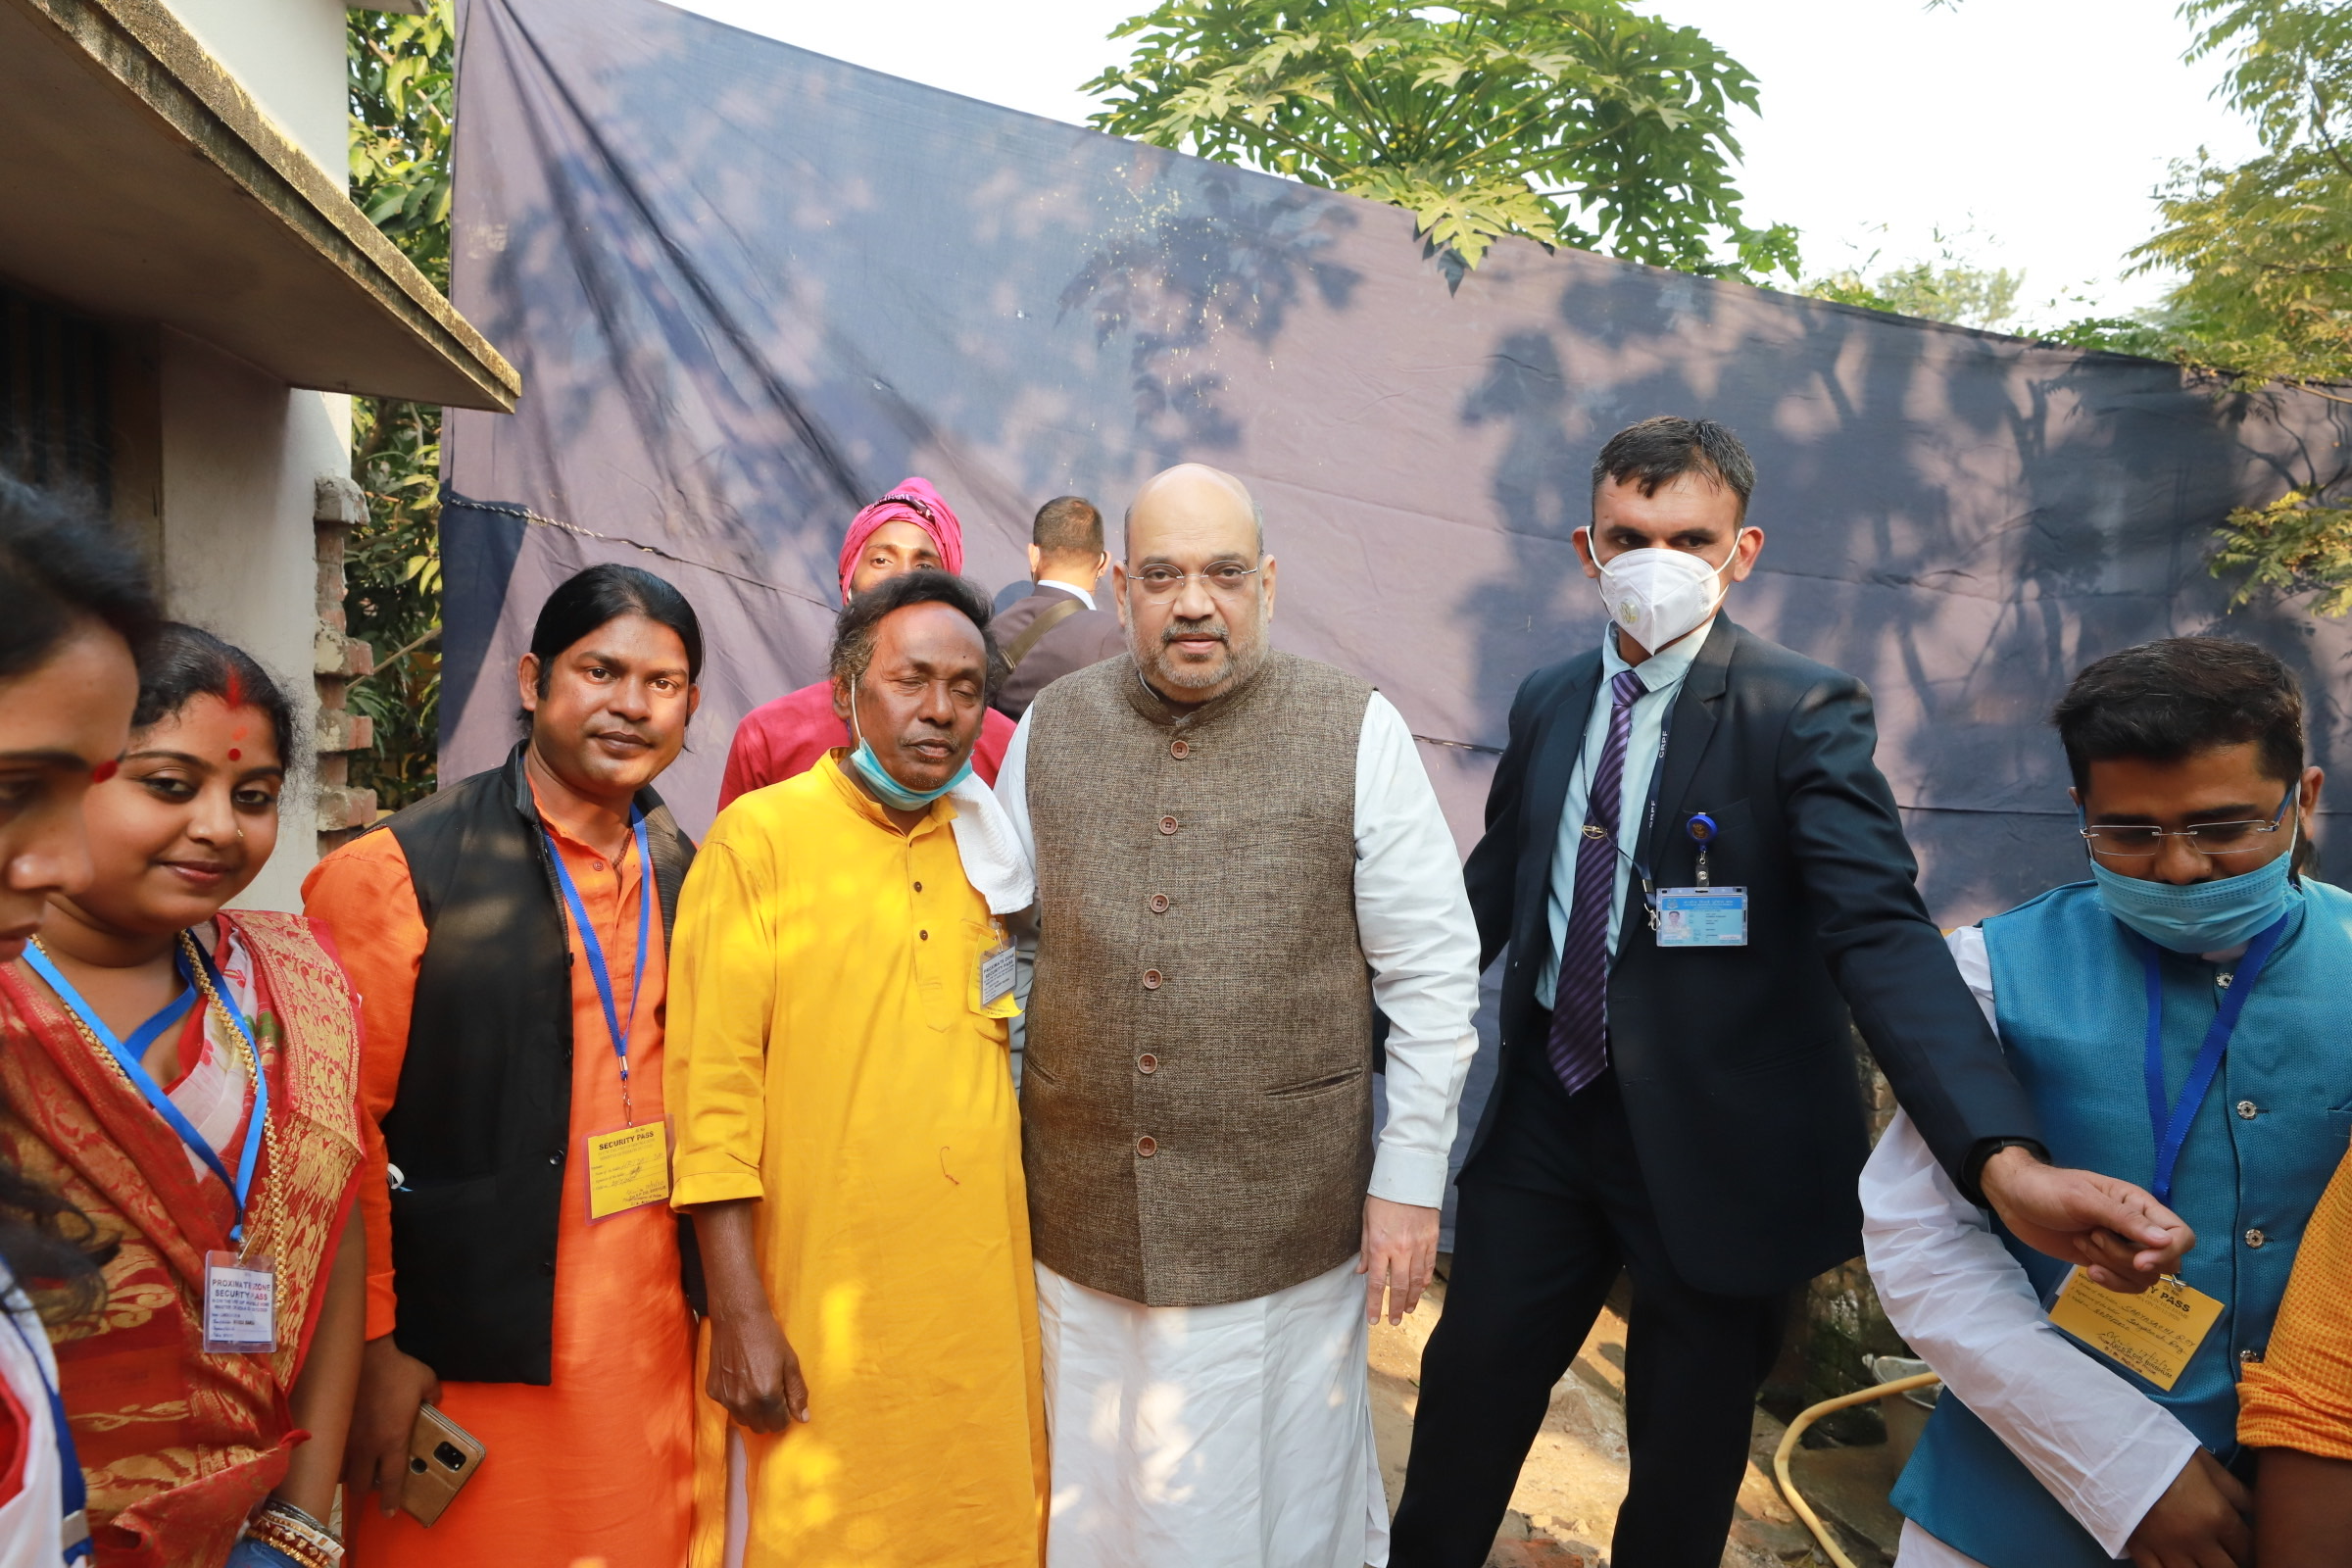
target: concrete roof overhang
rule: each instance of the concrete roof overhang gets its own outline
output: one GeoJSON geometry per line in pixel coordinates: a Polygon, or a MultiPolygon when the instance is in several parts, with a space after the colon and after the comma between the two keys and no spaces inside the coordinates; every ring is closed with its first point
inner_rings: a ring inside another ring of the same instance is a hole
{"type": "Polygon", "coordinates": [[[162,322],[224,349],[294,386],[510,412],[521,390],[517,372],[349,199],[344,186],[293,143],[159,0],[0,0],[0,274],[93,316],[162,322]]]}

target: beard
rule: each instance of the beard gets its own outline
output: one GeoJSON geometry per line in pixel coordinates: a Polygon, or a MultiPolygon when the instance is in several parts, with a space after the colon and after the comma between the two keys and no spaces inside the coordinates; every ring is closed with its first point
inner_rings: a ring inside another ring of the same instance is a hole
{"type": "Polygon", "coordinates": [[[1237,635],[1220,616],[1203,621],[1172,620],[1153,644],[1134,651],[1151,684],[1171,695],[1203,692],[1227,683],[1242,685],[1263,664],[1267,646],[1262,620],[1247,632],[1237,635]],[[1179,637],[1214,636],[1223,646],[1222,657],[1199,663],[1177,661],[1169,647],[1179,637]]]}

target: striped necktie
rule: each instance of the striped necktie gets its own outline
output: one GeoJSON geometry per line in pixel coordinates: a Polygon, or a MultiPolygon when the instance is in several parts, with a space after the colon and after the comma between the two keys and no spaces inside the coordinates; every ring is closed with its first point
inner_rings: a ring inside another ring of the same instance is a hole
{"type": "Polygon", "coordinates": [[[1633,704],[1647,688],[1631,668],[1614,676],[1610,686],[1612,704],[1604,745],[1591,776],[1585,825],[1579,838],[1570,913],[1561,953],[1547,1048],[1549,1058],[1563,1086],[1572,1094],[1592,1083],[1607,1067],[1606,992],[1609,965],[1608,933],[1616,887],[1616,859],[1624,767],[1630,742],[1633,704]]]}

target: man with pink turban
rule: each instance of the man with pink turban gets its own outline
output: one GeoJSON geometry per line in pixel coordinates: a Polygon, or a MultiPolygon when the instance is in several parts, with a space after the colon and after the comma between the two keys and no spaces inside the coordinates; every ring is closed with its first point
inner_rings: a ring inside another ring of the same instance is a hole
{"type": "MultiPolygon", "coordinates": [[[[888,577],[920,568],[961,573],[963,550],[959,519],[934,486],[922,477],[909,477],[855,515],[838,559],[843,603],[888,577]]],[[[735,732],[717,802],[722,809],[742,794],[801,774],[828,751],[853,745],[848,723],[834,710],[831,681],[821,680],[760,706],[746,716],[735,732]]],[[[970,760],[975,773],[992,787],[1015,727],[1010,719],[991,709],[970,760]]]]}

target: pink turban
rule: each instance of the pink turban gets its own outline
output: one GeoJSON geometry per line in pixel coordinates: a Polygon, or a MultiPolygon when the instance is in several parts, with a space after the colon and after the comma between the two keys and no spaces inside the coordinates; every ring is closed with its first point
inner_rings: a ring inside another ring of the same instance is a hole
{"type": "Polygon", "coordinates": [[[928,533],[937,546],[946,571],[960,574],[963,555],[960,521],[934,486],[927,479],[911,476],[901,481],[885,497],[858,511],[850,527],[839,558],[839,573],[844,604],[851,598],[851,583],[863,547],[874,531],[884,524],[897,521],[910,522],[928,533]]]}

